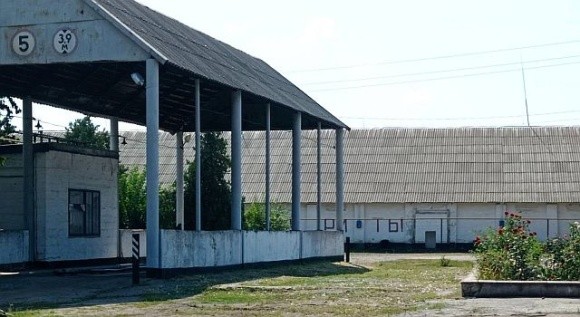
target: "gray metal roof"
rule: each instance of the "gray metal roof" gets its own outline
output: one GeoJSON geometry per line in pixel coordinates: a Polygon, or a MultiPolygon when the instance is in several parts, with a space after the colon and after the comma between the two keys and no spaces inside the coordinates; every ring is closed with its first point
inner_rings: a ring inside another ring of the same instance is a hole
{"type": "MultiPolygon", "coordinates": [[[[303,115],[302,121],[304,129],[315,129],[319,120],[323,127],[331,129],[348,127],[266,63],[207,35],[131,0],[79,0],[69,6],[70,15],[79,16],[74,18],[56,10],[57,4],[46,2],[39,4],[32,0],[3,0],[0,4],[0,11],[7,15],[20,5],[27,14],[20,19],[10,14],[10,19],[0,20],[0,26],[14,31],[23,25],[28,25],[39,34],[55,34],[55,29],[67,24],[81,35],[90,33],[92,37],[83,42],[83,55],[70,53],[71,63],[62,55],[52,59],[42,56],[55,53],[49,49],[32,55],[35,59],[18,58],[15,62],[0,59],[0,95],[19,97],[29,96],[35,101],[96,116],[111,116],[127,122],[145,125],[145,89],[134,84],[129,77],[132,72],[139,72],[145,76],[145,64],[141,58],[154,57],[160,64],[160,128],[166,131],[194,131],[194,84],[196,79],[201,79],[201,130],[224,131],[230,129],[231,115],[231,92],[237,88],[243,91],[243,108],[242,129],[247,130],[265,130],[265,103],[272,103],[272,129],[290,129],[293,122],[289,119],[294,111],[300,111],[303,115]],[[130,44],[147,53],[137,56],[123,57],[108,57],[100,53],[103,46],[119,46],[117,42],[103,42],[107,35],[112,33],[111,24],[119,41],[130,44]],[[52,15],[49,22],[36,22],[43,15],[52,15]]],[[[13,57],[13,52],[7,52],[6,56],[13,57]]]]}
{"type": "MultiPolygon", "coordinates": [[[[345,135],[345,203],[397,202],[514,202],[575,203],[580,202],[580,127],[503,127],[499,128],[452,128],[430,129],[397,128],[362,130],[353,130],[345,135]]],[[[264,132],[245,132],[243,139],[243,193],[247,201],[262,201],[264,196],[264,132]]],[[[291,202],[291,132],[279,131],[272,134],[272,200],[279,202],[291,202]]],[[[302,202],[316,202],[316,131],[304,131],[302,145],[302,202]]],[[[335,203],[335,167],[334,132],[323,130],[323,202],[335,203]]],[[[121,148],[120,163],[131,165],[143,165],[145,161],[144,150],[144,132],[123,132],[128,138],[128,144],[121,148]]],[[[161,181],[170,183],[175,179],[174,138],[164,133],[161,138],[161,181]]],[[[186,158],[193,159],[193,151],[189,145],[186,149],[186,158]]]]}

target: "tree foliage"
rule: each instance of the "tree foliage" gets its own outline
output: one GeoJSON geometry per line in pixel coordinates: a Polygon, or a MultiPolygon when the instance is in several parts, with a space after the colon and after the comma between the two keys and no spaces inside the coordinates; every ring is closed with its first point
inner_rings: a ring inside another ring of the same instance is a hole
{"type": "MultiPolygon", "coordinates": [[[[136,167],[129,169],[121,165],[119,169],[118,185],[119,197],[119,227],[127,229],[141,229],[146,228],[146,206],[147,202],[146,195],[146,172],[136,167]]],[[[169,186],[160,186],[159,194],[160,227],[163,229],[171,229],[175,228],[175,185],[169,186]]]]}
{"type": "MultiPolygon", "coordinates": [[[[11,124],[11,120],[12,120],[15,114],[20,114],[21,110],[17,105],[12,98],[8,97],[4,97],[0,96],[0,145],[14,143],[10,140],[14,139],[14,134],[16,130],[15,126],[11,124]]],[[[4,158],[0,156],[0,167],[4,162],[4,158]]]]}
{"type": "Polygon", "coordinates": [[[100,126],[94,124],[89,116],[86,116],[81,119],[77,119],[72,122],[70,122],[68,128],[65,128],[66,132],[65,131],[64,139],[68,141],[81,144],[84,146],[100,149],[109,149],[109,133],[103,129],[104,130],[99,131],[100,126]]]}
{"type": "MultiPolygon", "coordinates": [[[[231,161],[227,152],[227,142],[219,132],[211,132],[202,134],[200,151],[201,159],[201,214],[201,226],[202,230],[231,230],[231,189],[230,184],[225,177],[231,166],[231,161]]],[[[185,174],[185,193],[184,198],[185,216],[185,229],[191,229],[195,228],[195,159],[194,162],[188,162],[185,174]]]]}
{"type": "MultiPolygon", "coordinates": [[[[261,203],[251,203],[246,208],[244,212],[244,230],[262,231],[267,230],[265,204],[261,203]]],[[[280,204],[271,204],[270,213],[270,229],[273,231],[285,231],[290,230],[290,211],[280,204]]]]}

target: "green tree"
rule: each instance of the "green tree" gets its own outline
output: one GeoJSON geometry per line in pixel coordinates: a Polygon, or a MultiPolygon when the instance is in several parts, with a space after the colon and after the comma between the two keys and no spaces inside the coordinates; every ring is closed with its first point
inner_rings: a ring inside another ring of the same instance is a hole
{"type": "Polygon", "coordinates": [[[119,207],[119,214],[120,228],[133,229],[142,229],[146,227],[146,175],[144,170],[140,170],[136,167],[129,169],[120,165],[118,179],[119,207]]]}
{"type": "MultiPolygon", "coordinates": [[[[201,213],[202,222],[201,225],[202,230],[229,230],[231,226],[231,188],[230,184],[225,177],[231,166],[231,161],[227,152],[227,142],[219,132],[211,132],[202,134],[200,151],[201,159],[201,170],[202,174],[201,183],[201,213]]],[[[184,197],[185,215],[185,225],[186,229],[195,229],[195,161],[193,162],[188,162],[185,174],[185,193],[184,197]]]]}
{"type": "MultiPolygon", "coordinates": [[[[141,170],[136,167],[129,169],[120,164],[118,182],[119,198],[119,227],[126,229],[142,229],[146,227],[146,175],[145,170],[141,170]]],[[[175,229],[175,191],[176,193],[175,184],[168,186],[160,186],[159,194],[160,228],[165,229],[175,229]]]]}
{"type": "MultiPolygon", "coordinates": [[[[244,214],[244,230],[263,231],[267,229],[265,209],[265,204],[261,203],[254,203],[249,204],[245,209],[244,214]]],[[[280,204],[271,204],[270,213],[270,222],[272,231],[285,231],[290,230],[290,211],[280,204]]]]}
{"type": "Polygon", "coordinates": [[[83,144],[85,146],[100,149],[109,149],[109,133],[103,129],[100,131],[98,130],[100,126],[94,124],[89,116],[85,116],[84,118],[70,122],[68,127],[65,132],[64,139],[71,142],[75,142],[83,144]]]}
{"type": "MultiPolygon", "coordinates": [[[[14,139],[14,134],[16,130],[15,126],[10,123],[14,115],[22,112],[13,99],[9,97],[0,97],[0,144],[8,144],[13,143],[12,139],[14,139]]],[[[4,164],[4,158],[0,156],[0,166],[4,164]]]]}
{"type": "Polygon", "coordinates": [[[165,229],[176,229],[176,186],[174,182],[172,185],[166,186],[161,186],[159,192],[159,198],[160,224],[160,228],[165,229]]]}

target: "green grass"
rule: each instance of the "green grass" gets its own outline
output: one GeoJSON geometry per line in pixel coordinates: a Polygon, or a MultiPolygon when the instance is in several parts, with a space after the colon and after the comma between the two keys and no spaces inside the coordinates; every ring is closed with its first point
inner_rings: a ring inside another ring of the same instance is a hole
{"type": "Polygon", "coordinates": [[[473,262],[449,261],[448,266],[441,266],[441,260],[401,260],[373,263],[368,267],[364,267],[342,263],[314,262],[303,264],[281,265],[266,268],[242,270],[189,276],[168,280],[148,280],[147,291],[141,295],[141,300],[111,305],[104,312],[102,306],[83,307],[82,303],[78,303],[79,310],[59,310],[52,307],[16,312],[14,317],[74,315],[82,313],[113,316],[150,314],[197,315],[218,315],[277,316],[284,314],[350,316],[356,315],[377,316],[396,314],[426,309],[440,309],[445,306],[436,300],[460,297],[459,281],[472,270],[473,262]]]}

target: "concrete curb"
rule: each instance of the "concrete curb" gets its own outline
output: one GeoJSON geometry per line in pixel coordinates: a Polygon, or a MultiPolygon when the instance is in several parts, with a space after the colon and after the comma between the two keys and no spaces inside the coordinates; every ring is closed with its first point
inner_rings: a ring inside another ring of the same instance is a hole
{"type": "Polygon", "coordinates": [[[461,281],[462,297],[489,298],[508,298],[519,297],[542,298],[580,298],[580,281],[510,281],[488,280],[476,280],[474,272],[468,277],[461,281]]]}

